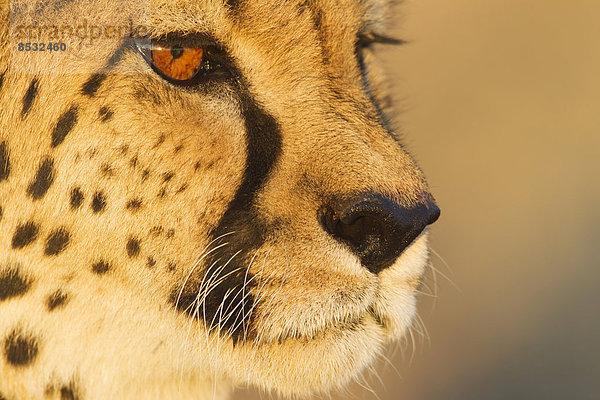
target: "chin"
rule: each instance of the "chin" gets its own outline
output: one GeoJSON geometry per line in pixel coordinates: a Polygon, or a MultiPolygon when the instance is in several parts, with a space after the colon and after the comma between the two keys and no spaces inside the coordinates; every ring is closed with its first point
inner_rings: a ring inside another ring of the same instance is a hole
{"type": "Polygon", "coordinates": [[[423,234],[378,281],[377,290],[373,296],[366,296],[370,303],[362,305],[362,311],[355,311],[361,308],[354,305],[351,312],[343,317],[336,316],[318,324],[318,328],[304,326],[294,330],[286,329],[278,335],[264,335],[260,340],[256,337],[243,343],[232,345],[223,345],[220,354],[226,353],[224,369],[228,370],[233,381],[253,386],[288,397],[302,397],[314,394],[323,394],[342,389],[354,380],[381,355],[387,345],[402,339],[410,328],[416,313],[416,298],[418,285],[428,262],[427,237],[423,234]]]}

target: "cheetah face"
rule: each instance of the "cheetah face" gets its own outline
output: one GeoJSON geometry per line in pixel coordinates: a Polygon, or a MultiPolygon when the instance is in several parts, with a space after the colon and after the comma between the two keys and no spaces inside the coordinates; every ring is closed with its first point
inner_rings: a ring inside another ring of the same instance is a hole
{"type": "Polygon", "coordinates": [[[10,310],[0,302],[0,319],[7,332],[19,325],[38,338],[36,348],[46,370],[40,375],[74,379],[91,395],[104,378],[117,393],[170,379],[247,383],[289,394],[303,394],[343,386],[373,360],[387,342],[401,338],[412,322],[418,285],[428,261],[427,228],[440,215],[420,170],[403,149],[386,119],[387,99],[374,54],[374,43],[389,42],[384,30],[385,1],[182,0],[137,2],[84,1],[35,3],[11,10],[10,29],[0,39],[12,45],[19,36],[40,34],[30,26],[76,26],[101,27],[96,38],[64,35],[65,51],[39,53],[1,50],[0,119],[0,190],[3,214],[0,224],[4,270],[27,282],[28,290],[11,297],[10,310]],[[32,299],[50,294],[62,296],[61,307],[36,308],[32,299]],[[102,366],[108,377],[93,379],[94,367],[102,366]],[[63,359],[43,358],[54,348],[63,359]],[[133,363],[147,365],[142,373],[133,363]]]}

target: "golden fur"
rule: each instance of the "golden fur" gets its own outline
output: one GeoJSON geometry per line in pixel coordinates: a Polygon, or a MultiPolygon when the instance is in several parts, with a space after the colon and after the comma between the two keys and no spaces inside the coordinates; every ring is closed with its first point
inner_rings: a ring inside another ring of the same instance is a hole
{"type": "MultiPolygon", "coordinates": [[[[385,344],[403,336],[415,313],[416,286],[428,262],[427,234],[422,234],[391,267],[377,275],[368,272],[344,246],[326,234],[315,217],[323,199],[368,191],[382,193],[407,208],[421,201],[428,189],[421,171],[382,124],[362,82],[354,53],[356,37],[362,31],[384,32],[387,1],[279,0],[241,1],[234,13],[222,0],[131,1],[13,2],[11,13],[3,2],[0,41],[0,141],[5,143],[10,172],[0,184],[0,274],[17,269],[28,290],[0,302],[0,342],[7,353],[6,338],[13,334],[35,339],[35,358],[30,365],[14,366],[0,356],[0,399],[70,398],[93,399],[226,398],[231,388],[247,384],[289,395],[303,395],[343,387],[375,359],[385,344]],[[81,90],[93,74],[102,70],[123,39],[64,37],[68,52],[17,52],[16,27],[34,24],[56,26],[80,23],[86,15],[89,24],[120,27],[135,24],[148,27],[153,38],[170,33],[209,33],[223,44],[240,69],[252,98],[276,120],[281,134],[281,155],[256,198],[256,208],[271,230],[258,250],[253,248],[248,270],[253,276],[253,328],[247,339],[238,342],[173,308],[172,289],[202,277],[200,271],[213,243],[207,233],[215,228],[242,181],[246,156],[244,120],[227,84],[217,91],[190,92],[174,87],[155,74],[137,52],[126,52],[90,97],[81,90]],[[53,161],[51,184],[39,199],[29,189],[45,159],[53,161]],[[54,146],[52,135],[59,120],[74,105],[77,109],[76,123],[62,142],[54,146]],[[31,221],[38,230],[34,241],[17,249],[11,241],[18,226],[31,221]],[[48,238],[59,228],[69,233],[68,245],[57,255],[44,255],[48,238]],[[48,311],[49,296],[60,289],[65,303],[48,311]],[[23,99],[36,78],[36,93],[26,112],[23,99]],[[71,206],[74,187],[81,191],[81,206],[71,206]],[[91,267],[102,260],[109,271],[91,267]],[[128,209],[131,200],[139,200],[139,207],[128,209]],[[101,211],[93,207],[105,200],[101,211]]],[[[365,56],[372,94],[386,107],[385,85],[371,50],[366,49],[365,56]]]]}

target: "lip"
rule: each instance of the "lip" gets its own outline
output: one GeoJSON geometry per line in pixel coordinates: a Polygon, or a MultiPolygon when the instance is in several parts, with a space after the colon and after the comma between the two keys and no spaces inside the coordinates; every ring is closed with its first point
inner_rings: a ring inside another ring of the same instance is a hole
{"type": "Polygon", "coordinates": [[[365,326],[370,321],[376,324],[384,330],[386,330],[386,324],[384,320],[375,310],[373,306],[369,306],[363,312],[356,316],[350,316],[339,321],[330,320],[325,326],[317,330],[311,334],[301,334],[283,333],[278,337],[271,340],[258,340],[254,337],[254,344],[266,344],[277,343],[281,344],[287,341],[296,340],[316,340],[330,334],[356,331],[360,328],[365,326]]]}

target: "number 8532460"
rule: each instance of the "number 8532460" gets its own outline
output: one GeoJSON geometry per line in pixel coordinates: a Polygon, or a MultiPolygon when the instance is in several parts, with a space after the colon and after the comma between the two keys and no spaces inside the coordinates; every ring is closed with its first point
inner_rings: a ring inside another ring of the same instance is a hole
{"type": "Polygon", "coordinates": [[[57,52],[62,51],[62,52],[66,51],[67,47],[65,43],[55,42],[34,42],[32,43],[18,43],[17,47],[18,51],[27,51],[25,52],[34,51],[34,52],[41,51],[51,51],[57,52]]]}

